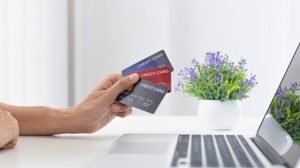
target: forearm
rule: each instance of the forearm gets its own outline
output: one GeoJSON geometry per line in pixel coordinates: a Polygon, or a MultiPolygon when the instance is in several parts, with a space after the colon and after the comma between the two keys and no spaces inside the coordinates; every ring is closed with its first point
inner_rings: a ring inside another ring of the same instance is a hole
{"type": "Polygon", "coordinates": [[[0,103],[0,108],[9,112],[16,118],[19,124],[20,135],[50,135],[64,133],[74,133],[74,129],[73,131],[71,125],[70,109],[57,109],[46,107],[29,107],[15,106],[9,105],[2,103],[0,103]]]}

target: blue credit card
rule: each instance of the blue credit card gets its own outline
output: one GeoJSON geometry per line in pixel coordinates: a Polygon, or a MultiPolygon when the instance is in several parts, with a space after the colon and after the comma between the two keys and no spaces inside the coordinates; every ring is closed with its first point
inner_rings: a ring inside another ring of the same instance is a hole
{"type": "Polygon", "coordinates": [[[133,89],[129,91],[127,90],[123,92],[118,96],[116,101],[120,103],[140,109],[150,113],[154,114],[159,105],[168,91],[168,89],[166,86],[141,79],[133,88],[133,89]]]}
{"type": "Polygon", "coordinates": [[[168,66],[172,69],[170,70],[173,71],[173,68],[164,50],[162,50],[158,52],[138,62],[127,68],[121,71],[123,76],[127,76],[129,74],[145,70],[157,68],[161,67],[168,66]]]}

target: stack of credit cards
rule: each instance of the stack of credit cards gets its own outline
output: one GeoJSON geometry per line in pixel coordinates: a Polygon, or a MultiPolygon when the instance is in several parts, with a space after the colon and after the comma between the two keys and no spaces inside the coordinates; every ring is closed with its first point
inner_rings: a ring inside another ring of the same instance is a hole
{"type": "Polygon", "coordinates": [[[122,71],[122,76],[126,76],[134,73],[138,73],[141,79],[136,83],[132,89],[122,92],[118,97],[116,101],[120,103],[140,109],[150,113],[154,114],[159,105],[163,99],[167,92],[171,92],[171,72],[174,70],[164,50],[162,50],[130,66],[122,71]]]}

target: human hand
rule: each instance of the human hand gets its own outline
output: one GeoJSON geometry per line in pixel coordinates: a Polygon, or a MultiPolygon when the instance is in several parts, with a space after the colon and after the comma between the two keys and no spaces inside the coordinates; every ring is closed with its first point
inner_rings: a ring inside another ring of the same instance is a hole
{"type": "Polygon", "coordinates": [[[17,144],[17,140],[19,135],[19,128],[17,120],[8,112],[1,109],[0,110],[0,148],[6,149],[8,148],[12,148],[17,144]]]}
{"type": "Polygon", "coordinates": [[[129,88],[139,80],[139,74],[133,74],[122,78],[121,74],[112,74],[102,81],[100,85],[93,91],[89,95],[85,100],[78,105],[72,108],[71,121],[71,126],[73,130],[70,132],[77,133],[83,132],[87,133],[91,133],[96,131],[102,128],[110,122],[116,116],[121,117],[125,117],[132,112],[132,108],[122,104],[116,103],[115,101],[118,95],[125,90],[129,88]]]}

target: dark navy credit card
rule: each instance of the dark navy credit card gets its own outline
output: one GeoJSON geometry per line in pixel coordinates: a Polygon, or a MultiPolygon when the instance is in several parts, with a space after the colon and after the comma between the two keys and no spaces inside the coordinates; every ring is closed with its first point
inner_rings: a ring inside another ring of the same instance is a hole
{"type": "Polygon", "coordinates": [[[150,113],[154,114],[159,105],[168,91],[168,89],[166,86],[141,79],[133,88],[132,90],[128,91],[127,90],[121,93],[118,97],[116,101],[123,104],[137,108],[150,113]]]}
{"type": "Polygon", "coordinates": [[[164,50],[162,50],[158,52],[138,62],[127,68],[121,71],[123,76],[127,76],[129,74],[145,70],[147,70],[162,67],[166,66],[170,66],[172,72],[173,70],[173,68],[164,50]]]}

